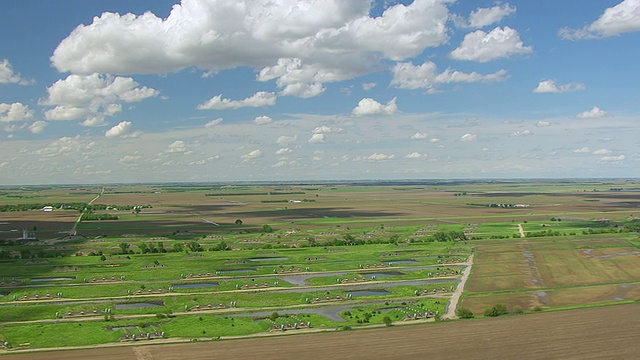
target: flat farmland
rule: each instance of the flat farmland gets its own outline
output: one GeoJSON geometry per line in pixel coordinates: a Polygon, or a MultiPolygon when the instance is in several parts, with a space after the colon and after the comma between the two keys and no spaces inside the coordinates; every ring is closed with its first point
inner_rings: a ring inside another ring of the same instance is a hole
{"type": "Polygon", "coordinates": [[[561,308],[604,303],[632,301],[640,298],[637,288],[640,283],[640,250],[626,239],[634,238],[624,235],[614,236],[607,234],[594,235],[558,236],[531,238],[519,238],[504,240],[480,241],[474,242],[477,254],[472,276],[463,303],[475,313],[479,313],[497,303],[504,304],[512,310],[523,311],[536,309],[561,308]]]}
{"type": "Polygon", "coordinates": [[[635,358],[640,351],[640,344],[637,340],[637,325],[640,321],[640,304],[622,305],[505,317],[440,323],[429,326],[402,326],[346,332],[336,332],[265,338],[241,339],[230,341],[100,348],[85,350],[71,350],[55,352],[9,355],[7,359],[25,360],[46,358],[54,360],[94,359],[138,359],[155,360],[223,358],[249,359],[258,358],[267,360],[287,358],[384,359],[430,358],[445,359],[493,359],[497,358],[540,359],[578,359],[635,358]]]}
{"type": "Polygon", "coordinates": [[[640,299],[640,282],[632,283],[597,285],[551,289],[546,288],[537,290],[510,292],[475,294],[470,294],[465,300],[464,305],[477,314],[481,314],[484,309],[490,308],[496,304],[506,304],[511,311],[525,311],[537,308],[541,309],[564,309],[585,306],[591,306],[615,303],[623,303],[634,302],[640,299]]]}
{"type": "MultiPolygon", "coordinates": [[[[532,313],[531,319],[553,310],[636,302],[640,297],[640,225],[634,214],[638,185],[632,182],[611,183],[520,183],[466,182],[334,184],[209,184],[119,185],[74,187],[10,188],[0,191],[0,318],[0,342],[7,342],[12,352],[98,346],[108,353],[118,344],[144,358],[153,347],[133,345],[190,342],[189,346],[227,346],[226,339],[273,336],[274,345],[283,340],[368,333],[370,327],[383,327],[378,332],[411,330],[437,338],[433,331],[448,333],[441,320],[453,320],[461,306],[471,310],[477,320],[446,323],[452,327],[494,323],[483,312],[502,303],[510,313],[532,313]],[[33,239],[18,239],[25,230],[33,239]]],[[[405,344],[409,352],[429,350],[405,344]]]]}
{"type": "Polygon", "coordinates": [[[634,281],[640,279],[640,270],[637,265],[640,260],[640,252],[633,248],[617,248],[611,249],[601,249],[610,255],[587,255],[590,250],[565,250],[550,252],[538,252],[539,256],[535,256],[535,263],[545,286],[555,287],[560,286],[601,283],[634,281]]]}
{"type": "MultiPolygon", "coordinates": [[[[30,192],[24,190],[8,192],[4,197],[0,195],[0,204],[29,203],[88,202],[101,193],[92,204],[104,206],[95,213],[106,213],[119,217],[117,221],[84,221],[78,225],[78,231],[94,236],[99,235],[117,236],[122,234],[167,235],[181,229],[200,234],[227,232],[236,228],[235,221],[241,219],[245,229],[257,229],[265,223],[282,228],[304,227],[308,229],[321,229],[338,223],[357,227],[374,226],[382,223],[400,225],[435,225],[466,226],[475,223],[478,236],[504,235],[509,236],[518,233],[517,224],[526,221],[532,222],[531,226],[526,226],[525,231],[546,230],[539,226],[553,217],[590,220],[602,216],[603,211],[617,218],[630,216],[636,208],[632,195],[620,194],[605,198],[601,192],[580,192],[544,193],[545,185],[536,192],[518,192],[518,186],[511,186],[513,193],[504,191],[497,185],[470,185],[464,186],[354,186],[350,185],[294,186],[230,186],[224,187],[132,186],[61,189],[40,189],[30,192]],[[528,207],[516,208],[490,207],[491,204],[522,204],[528,207]],[[132,214],[130,206],[145,206],[139,213],[132,214]]],[[[43,219],[32,218],[22,212],[16,215],[25,220],[19,223],[15,217],[0,220],[0,232],[22,227],[31,229],[43,219]]],[[[50,227],[64,229],[73,225],[74,216],[78,212],[64,211],[71,213],[61,218],[52,218],[50,227]]],[[[557,226],[553,230],[568,230],[557,226]]]]}
{"type": "Polygon", "coordinates": [[[33,211],[21,211],[19,212],[0,212],[0,238],[8,239],[21,237],[24,229],[30,232],[36,232],[42,237],[48,239],[54,239],[65,236],[73,226],[80,212],[70,211],[57,211],[53,212],[33,211]]]}

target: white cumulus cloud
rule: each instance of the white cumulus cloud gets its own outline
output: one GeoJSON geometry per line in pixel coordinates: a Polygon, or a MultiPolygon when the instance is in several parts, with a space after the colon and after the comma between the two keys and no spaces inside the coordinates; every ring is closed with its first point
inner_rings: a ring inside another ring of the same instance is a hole
{"type": "Polygon", "coordinates": [[[181,140],[177,140],[170,144],[169,144],[165,150],[165,153],[186,153],[187,151],[187,147],[185,142],[181,140]]]}
{"type": "Polygon", "coordinates": [[[48,124],[46,121],[38,120],[29,126],[29,130],[33,133],[36,134],[40,134],[45,129],[48,124]]]}
{"type": "Polygon", "coordinates": [[[223,120],[223,118],[218,118],[213,120],[212,120],[205,124],[204,127],[206,128],[210,128],[219,125],[223,120]]]}
{"type": "Polygon", "coordinates": [[[289,136],[285,135],[281,135],[276,141],[276,143],[280,145],[286,145],[297,140],[297,135],[289,136]]]}
{"type": "Polygon", "coordinates": [[[605,156],[601,158],[601,161],[606,162],[619,162],[625,160],[626,156],[624,155],[619,155],[617,156],[605,156]]]}
{"type": "Polygon", "coordinates": [[[191,67],[202,69],[207,74],[214,74],[227,69],[244,66],[264,70],[266,76],[259,76],[260,80],[275,79],[283,94],[305,97],[312,97],[324,91],[323,83],[344,80],[379,70],[386,59],[398,61],[419,55],[427,48],[442,45],[448,40],[449,0],[416,0],[407,5],[395,4],[386,8],[382,14],[371,15],[372,5],[370,1],[311,0],[303,1],[237,0],[183,0],[172,7],[168,16],[160,17],[150,12],[139,15],[104,12],[87,25],[79,25],[57,46],[50,60],[59,71],[86,75],[94,73],[121,74],[168,73],[191,67]],[[301,64],[282,69],[279,63],[280,59],[299,59],[301,64]]]}
{"type": "Polygon", "coordinates": [[[203,110],[220,110],[237,109],[247,107],[258,107],[271,106],[275,105],[277,97],[274,92],[266,92],[262,91],[242,100],[233,100],[224,98],[220,95],[215,96],[204,103],[197,106],[197,108],[203,110]]]}
{"type": "Polygon", "coordinates": [[[525,129],[527,130],[519,130],[513,133],[514,136],[526,136],[533,135],[533,132],[531,130],[525,129]]]}
{"type": "Polygon", "coordinates": [[[246,154],[241,156],[241,157],[244,161],[248,161],[256,159],[262,156],[262,151],[258,149],[256,149],[246,154]]]}
{"type": "Polygon", "coordinates": [[[368,160],[374,161],[378,161],[394,159],[395,157],[395,155],[389,155],[381,153],[374,153],[368,157],[368,160]]]}
{"type": "Polygon", "coordinates": [[[501,58],[509,58],[515,55],[528,54],[533,52],[533,47],[524,45],[517,31],[507,26],[503,28],[497,27],[488,33],[484,31],[480,30],[465,35],[462,44],[457,48],[451,52],[451,58],[458,60],[464,60],[480,62],[482,63],[501,58]]]}
{"type": "Polygon", "coordinates": [[[105,132],[105,137],[110,139],[124,136],[128,134],[131,130],[132,124],[130,121],[123,121],[111,128],[105,132]]]}
{"type": "Polygon", "coordinates": [[[363,83],[362,86],[363,90],[368,91],[372,89],[377,86],[377,83],[373,82],[363,83]]]}
{"type": "Polygon", "coordinates": [[[394,114],[398,112],[398,108],[396,104],[396,98],[394,97],[385,105],[382,104],[373,99],[369,98],[364,98],[360,100],[357,106],[351,111],[354,116],[381,115],[390,115],[394,114]]]}
{"type": "Polygon", "coordinates": [[[579,83],[571,83],[560,85],[556,85],[555,80],[542,80],[534,90],[533,88],[533,93],[564,93],[577,91],[586,89],[586,85],[579,83]]]}
{"type": "Polygon", "coordinates": [[[278,155],[283,155],[289,153],[293,152],[292,151],[291,149],[287,148],[282,148],[276,151],[277,156],[278,155]]]}
{"type": "Polygon", "coordinates": [[[596,20],[592,23],[582,28],[574,29],[565,27],[560,30],[559,34],[561,38],[569,40],[590,39],[608,37],[630,32],[635,32],[640,31],[640,1],[636,0],[624,0],[618,4],[605,10],[603,14],[596,20]]]}
{"type": "Polygon", "coordinates": [[[500,22],[504,18],[516,11],[516,7],[509,5],[511,4],[506,3],[506,4],[499,5],[489,8],[479,8],[476,10],[471,12],[467,23],[459,24],[463,27],[476,28],[480,28],[494,24],[500,22]]]}
{"type": "Polygon", "coordinates": [[[411,159],[418,159],[424,157],[426,157],[426,155],[424,155],[418,152],[415,152],[408,154],[404,157],[411,159]]]}
{"type": "Polygon", "coordinates": [[[43,147],[34,151],[34,154],[44,158],[48,158],[58,156],[76,153],[83,153],[85,154],[90,150],[96,146],[95,142],[88,142],[84,140],[79,136],[73,137],[63,137],[50,143],[43,147]]]}
{"type": "Polygon", "coordinates": [[[579,154],[583,154],[590,153],[591,151],[589,147],[584,147],[576,149],[572,152],[579,154]]]}
{"type": "Polygon", "coordinates": [[[339,133],[344,132],[343,128],[327,126],[326,127],[325,125],[314,128],[313,132],[314,134],[329,133],[339,133]]]}
{"type": "Polygon", "coordinates": [[[595,105],[592,109],[578,114],[575,116],[580,119],[589,119],[600,118],[608,116],[609,114],[605,111],[596,106],[595,105]]]}
{"type": "Polygon", "coordinates": [[[410,139],[413,140],[417,140],[426,139],[428,138],[428,134],[424,133],[417,132],[411,136],[410,139]]]}
{"type": "Polygon", "coordinates": [[[392,69],[393,78],[391,84],[398,88],[405,89],[418,89],[420,88],[427,89],[431,92],[435,91],[438,85],[452,83],[464,82],[468,83],[477,82],[483,82],[502,81],[507,78],[507,74],[506,70],[502,70],[489,74],[480,74],[476,72],[466,73],[448,68],[444,72],[438,73],[436,64],[427,60],[421,65],[415,65],[409,62],[403,63],[397,63],[392,69]]]}
{"type": "Polygon", "coordinates": [[[132,163],[141,158],[141,156],[137,154],[129,155],[131,154],[125,154],[127,155],[123,155],[118,161],[118,162],[123,163],[132,163]]]}
{"type": "Polygon", "coordinates": [[[271,117],[262,115],[264,116],[259,116],[254,119],[254,124],[259,125],[264,125],[273,122],[273,120],[271,117]]]}
{"type": "Polygon", "coordinates": [[[604,148],[601,149],[593,151],[593,154],[596,155],[608,155],[612,153],[612,151],[608,149],[604,148]]]}
{"type": "Polygon", "coordinates": [[[116,77],[109,75],[94,74],[85,76],[71,74],[65,79],[56,81],[53,85],[47,88],[48,96],[40,101],[40,105],[55,106],[45,112],[45,119],[50,120],[74,120],[85,119],[84,125],[105,125],[104,118],[108,116],[112,116],[122,111],[122,103],[128,103],[139,102],[148,98],[155,97],[160,93],[156,90],[145,86],[139,87],[139,83],[128,77],[116,77]]]}
{"type": "Polygon", "coordinates": [[[474,141],[477,137],[477,135],[468,133],[467,133],[463,135],[462,135],[460,139],[462,141],[467,142],[474,141]]]}
{"type": "Polygon", "coordinates": [[[551,125],[551,122],[547,121],[538,121],[536,124],[537,127],[547,127],[551,125]]]}
{"type": "Polygon", "coordinates": [[[8,123],[11,122],[19,122],[28,120],[33,119],[34,113],[28,106],[18,102],[10,104],[6,103],[0,103],[0,122],[8,123]]]}
{"type": "Polygon", "coordinates": [[[0,61],[0,84],[13,83],[23,85],[27,85],[32,83],[34,81],[27,80],[22,77],[19,73],[14,72],[13,68],[8,59],[3,59],[5,60],[0,61]]]}
{"type": "Polygon", "coordinates": [[[321,143],[324,142],[325,138],[325,135],[322,133],[317,133],[312,135],[308,142],[313,144],[317,143],[321,143]]]}
{"type": "Polygon", "coordinates": [[[358,156],[353,158],[353,161],[358,161],[375,162],[382,161],[391,160],[395,158],[395,155],[391,155],[387,154],[374,152],[374,153],[368,156],[358,156]]]}

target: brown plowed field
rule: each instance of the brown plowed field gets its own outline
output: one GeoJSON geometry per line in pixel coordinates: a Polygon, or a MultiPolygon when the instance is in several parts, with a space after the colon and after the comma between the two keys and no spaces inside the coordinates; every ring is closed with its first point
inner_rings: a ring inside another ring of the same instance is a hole
{"type": "Polygon", "coordinates": [[[631,359],[640,354],[640,343],[637,338],[640,328],[640,303],[604,307],[483,319],[448,322],[419,326],[400,326],[365,330],[275,337],[267,337],[217,342],[106,348],[12,355],[1,359],[63,359],[68,360],[91,359],[146,359],[259,359],[264,360],[303,359],[475,359],[631,359]]]}

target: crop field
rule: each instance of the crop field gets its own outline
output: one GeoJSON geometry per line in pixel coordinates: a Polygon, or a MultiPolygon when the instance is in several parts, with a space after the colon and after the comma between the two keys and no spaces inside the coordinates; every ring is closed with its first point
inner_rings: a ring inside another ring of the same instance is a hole
{"type": "Polygon", "coordinates": [[[464,305],[478,312],[493,303],[499,302],[514,310],[530,310],[546,308],[561,308],[581,305],[631,301],[639,299],[636,289],[640,284],[639,249],[623,235],[601,234],[562,236],[510,239],[508,245],[504,244],[505,240],[496,240],[477,242],[475,263],[471,280],[467,288],[464,305]]]}
{"type": "MultiPolygon", "coordinates": [[[[457,329],[493,321],[487,311],[500,304],[508,314],[531,313],[532,319],[567,309],[636,302],[640,297],[639,183],[622,181],[568,182],[440,182],[382,183],[132,185],[0,188],[0,336],[0,355],[59,348],[205,341],[358,329],[353,337],[371,327],[385,327],[378,332],[396,332],[402,323],[402,331],[447,331],[442,321],[457,329]],[[463,308],[479,319],[454,321],[463,308]]],[[[306,334],[320,339],[328,334],[306,334]]]]}

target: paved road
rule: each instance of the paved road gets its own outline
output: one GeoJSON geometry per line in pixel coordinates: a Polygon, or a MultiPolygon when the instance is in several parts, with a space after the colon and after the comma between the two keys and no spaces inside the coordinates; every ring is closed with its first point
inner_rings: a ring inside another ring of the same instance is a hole
{"type": "MultiPolygon", "coordinates": [[[[78,216],[73,226],[69,232],[69,234],[73,236],[77,234],[76,228],[80,221],[81,221],[82,217],[87,209],[86,207],[78,216]]],[[[106,189],[102,188],[100,193],[95,196],[91,201],[89,201],[88,205],[92,205],[104,192],[105,190],[106,189]]]]}

